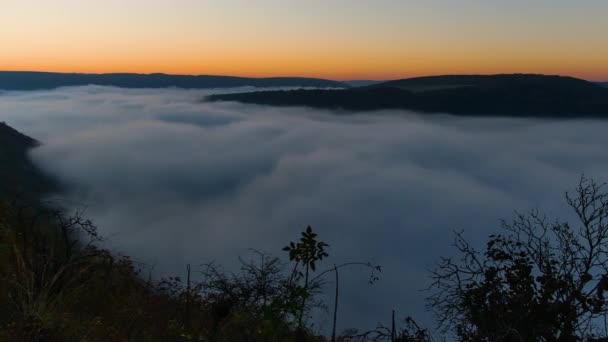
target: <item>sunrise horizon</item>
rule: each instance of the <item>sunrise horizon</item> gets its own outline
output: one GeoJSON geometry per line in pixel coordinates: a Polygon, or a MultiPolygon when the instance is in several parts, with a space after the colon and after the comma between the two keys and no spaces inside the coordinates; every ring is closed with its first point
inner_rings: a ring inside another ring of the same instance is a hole
{"type": "Polygon", "coordinates": [[[581,79],[592,82],[604,82],[608,81],[608,76],[604,77],[598,77],[582,75],[562,73],[546,73],[530,71],[488,72],[461,72],[431,73],[427,74],[417,73],[380,77],[368,76],[354,77],[335,77],[313,74],[300,74],[296,73],[276,74],[264,74],[246,73],[238,74],[230,73],[226,74],[222,73],[194,72],[195,73],[183,72],[147,71],[111,70],[91,71],[89,69],[75,71],[71,70],[57,69],[0,69],[0,72],[31,73],[82,74],[98,75],[107,74],[127,74],[150,75],[160,74],[178,76],[202,76],[225,77],[250,78],[308,78],[329,80],[341,82],[364,81],[370,81],[379,82],[424,77],[449,76],[474,75],[490,76],[495,75],[540,75],[570,77],[581,79]]]}
{"type": "Polygon", "coordinates": [[[387,80],[431,75],[527,73],[570,76],[593,81],[608,81],[608,46],[602,33],[607,30],[603,15],[608,9],[608,3],[589,1],[584,7],[561,0],[548,4],[517,1],[508,3],[468,1],[457,3],[434,0],[423,4],[385,0],[375,3],[339,1],[328,2],[314,1],[304,3],[269,0],[253,3],[240,0],[200,2],[188,0],[172,1],[104,1],[103,6],[90,2],[63,0],[47,3],[28,0],[4,2],[0,7],[2,53],[0,70],[13,71],[22,70],[77,73],[160,73],[190,75],[230,75],[246,77],[311,77],[338,80],[387,80]]]}

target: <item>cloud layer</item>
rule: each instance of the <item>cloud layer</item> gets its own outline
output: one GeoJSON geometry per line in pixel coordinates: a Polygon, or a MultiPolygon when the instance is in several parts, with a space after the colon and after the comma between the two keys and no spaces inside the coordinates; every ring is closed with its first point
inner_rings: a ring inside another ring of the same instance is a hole
{"type": "MultiPolygon", "coordinates": [[[[565,218],[569,215],[564,209],[563,192],[574,186],[581,173],[606,181],[608,134],[608,122],[586,120],[557,121],[496,118],[462,118],[445,115],[421,115],[409,112],[379,112],[344,115],[303,108],[275,108],[227,103],[205,103],[200,100],[211,91],[167,89],[161,90],[134,90],[91,86],[35,92],[9,92],[0,95],[0,119],[45,143],[32,154],[37,163],[73,187],[64,202],[75,207],[87,206],[86,214],[96,222],[110,247],[151,264],[158,275],[181,274],[186,263],[197,264],[213,260],[233,268],[239,255],[246,255],[249,247],[281,255],[281,247],[310,223],[330,245],[330,261],[368,260],[383,265],[381,280],[372,286],[367,285],[368,272],[354,269],[343,277],[340,327],[374,327],[378,320],[388,321],[392,308],[401,316],[416,315],[428,322],[420,290],[428,285],[427,270],[443,255],[449,255],[453,229],[465,229],[466,235],[479,243],[499,228],[499,219],[511,217],[514,209],[543,208],[555,217],[565,218]]],[[[329,325],[321,314],[317,324],[321,330],[329,325]]]]}

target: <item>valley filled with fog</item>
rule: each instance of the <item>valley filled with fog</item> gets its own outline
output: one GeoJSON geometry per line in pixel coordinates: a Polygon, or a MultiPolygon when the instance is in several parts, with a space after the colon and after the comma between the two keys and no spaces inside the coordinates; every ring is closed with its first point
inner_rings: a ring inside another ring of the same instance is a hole
{"type": "MultiPolygon", "coordinates": [[[[501,219],[511,219],[515,210],[543,209],[551,218],[568,219],[563,193],[575,186],[582,173],[601,182],[608,181],[608,122],[599,120],[548,120],[499,118],[469,118],[398,111],[350,113],[298,108],[279,108],[224,102],[203,102],[204,97],[217,91],[168,89],[123,89],[111,87],[89,86],[42,91],[0,93],[0,120],[43,143],[31,155],[35,163],[67,185],[70,191],[52,199],[74,210],[80,209],[95,222],[108,247],[146,264],[153,277],[185,274],[185,265],[213,262],[235,270],[239,256],[248,257],[252,248],[283,257],[281,248],[310,224],[330,247],[326,267],[345,261],[369,261],[383,267],[379,282],[368,285],[369,271],[353,268],[343,272],[339,327],[373,327],[380,319],[387,323],[394,308],[399,317],[413,315],[430,322],[424,308],[424,288],[429,285],[428,271],[441,257],[454,254],[451,244],[454,230],[464,230],[464,236],[481,245],[490,234],[499,230],[501,219]]],[[[326,329],[331,323],[320,313],[316,327],[326,329]]],[[[221,92],[252,91],[244,87],[221,92]]]]}

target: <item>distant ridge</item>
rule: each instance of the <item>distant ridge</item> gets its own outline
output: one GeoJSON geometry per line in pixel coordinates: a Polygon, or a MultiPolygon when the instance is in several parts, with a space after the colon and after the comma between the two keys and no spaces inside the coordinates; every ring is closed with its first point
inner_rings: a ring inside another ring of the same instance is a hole
{"type": "Polygon", "coordinates": [[[594,83],[570,77],[529,74],[503,74],[499,75],[455,75],[420,77],[384,82],[363,87],[338,90],[316,90],[266,91],[208,96],[210,101],[237,101],[247,103],[281,106],[306,106],[319,108],[352,110],[357,111],[391,109],[405,109],[426,112],[440,112],[461,115],[491,115],[553,117],[571,117],[576,116],[599,117],[608,117],[608,89],[594,83]]]}
{"type": "Polygon", "coordinates": [[[353,80],[351,81],[344,81],[342,82],[352,87],[360,87],[373,85],[381,83],[386,81],[368,80],[353,80]]]}
{"type": "Polygon", "coordinates": [[[30,90],[51,89],[66,86],[98,85],[131,88],[159,88],[174,87],[190,89],[219,88],[224,88],[248,86],[261,87],[307,87],[330,88],[340,88],[349,87],[345,83],[329,80],[313,78],[293,77],[251,78],[227,76],[197,75],[142,74],[126,73],[96,74],[66,73],[60,73],[17,71],[0,71],[0,90],[30,90]]]}

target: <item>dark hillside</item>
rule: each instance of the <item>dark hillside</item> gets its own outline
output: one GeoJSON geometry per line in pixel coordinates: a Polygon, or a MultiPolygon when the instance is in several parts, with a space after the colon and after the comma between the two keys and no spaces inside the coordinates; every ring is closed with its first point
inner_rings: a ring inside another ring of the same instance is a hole
{"type": "Polygon", "coordinates": [[[28,156],[28,151],[32,148],[38,145],[37,141],[20,133],[1,121],[0,124],[0,197],[8,195],[35,195],[45,193],[55,189],[55,184],[50,178],[42,173],[30,160],[28,156]]]}
{"type": "Polygon", "coordinates": [[[218,95],[207,97],[213,101],[234,101],[267,105],[288,106],[305,106],[321,108],[355,110],[407,109],[428,112],[442,112],[463,115],[489,115],[549,117],[608,117],[608,90],[594,83],[570,77],[516,74],[513,75],[493,75],[489,76],[473,75],[433,76],[391,81],[365,87],[337,90],[313,90],[273,91],[218,95]]]}

